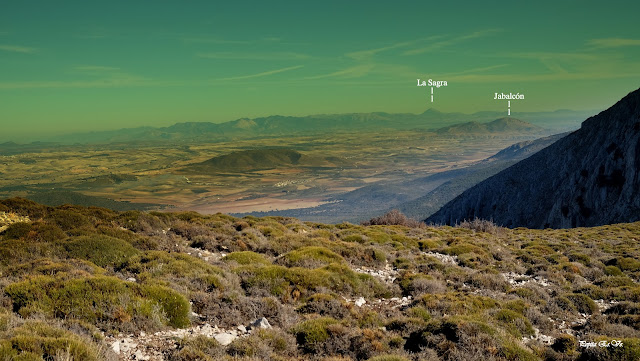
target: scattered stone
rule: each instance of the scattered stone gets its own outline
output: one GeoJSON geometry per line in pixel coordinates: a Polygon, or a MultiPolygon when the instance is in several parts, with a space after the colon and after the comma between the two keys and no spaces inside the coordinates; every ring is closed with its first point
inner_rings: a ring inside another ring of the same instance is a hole
{"type": "Polygon", "coordinates": [[[116,342],[113,342],[111,347],[113,351],[117,354],[120,354],[120,342],[118,341],[114,341],[116,342]]]}
{"type": "Polygon", "coordinates": [[[246,327],[243,325],[238,325],[237,328],[238,331],[242,333],[246,333],[247,331],[246,327]]]}
{"type": "Polygon", "coordinates": [[[365,303],[366,305],[366,301],[363,297],[359,297],[361,298],[356,299],[354,303],[356,306],[360,307],[364,305],[365,303]]]}
{"type": "Polygon", "coordinates": [[[262,317],[263,318],[260,318],[251,323],[250,326],[253,329],[258,328],[267,329],[271,329],[272,327],[266,318],[262,317]]]}
{"type": "Polygon", "coordinates": [[[226,346],[232,343],[237,337],[237,336],[231,333],[222,333],[215,336],[215,340],[223,346],[226,346]]]}
{"type": "Polygon", "coordinates": [[[126,279],[126,281],[133,282],[137,282],[137,279],[132,277],[130,277],[126,279]]]}
{"type": "Polygon", "coordinates": [[[431,252],[423,252],[424,255],[432,257],[438,259],[441,263],[446,264],[457,266],[458,264],[458,257],[439,253],[431,252]]]}
{"type": "Polygon", "coordinates": [[[535,283],[543,287],[548,287],[550,284],[548,279],[538,276],[533,277],[528,275],[515,273],[516,272],[510,272],[506,273],[500,273],[510,285],[517,287],[521,287],[527,284],[531,283],[535,283]]]}

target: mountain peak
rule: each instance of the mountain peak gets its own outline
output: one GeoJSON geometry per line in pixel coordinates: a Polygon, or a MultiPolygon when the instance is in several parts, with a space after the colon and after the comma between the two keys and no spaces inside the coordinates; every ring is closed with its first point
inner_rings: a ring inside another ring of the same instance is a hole
{"type": "Polygon", "coordinates": [[[426,110],[422,113],[422,115],[437,114],[443,114],[442,112],[437,110],[438,109],[432,108],[430,108],[426,110]]]}

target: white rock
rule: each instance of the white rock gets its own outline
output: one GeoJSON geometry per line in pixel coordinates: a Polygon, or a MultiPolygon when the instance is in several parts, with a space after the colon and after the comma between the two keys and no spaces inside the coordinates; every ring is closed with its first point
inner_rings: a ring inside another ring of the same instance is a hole
{"type": "Polygon", "coordinates": [[[132,277],[128,278],[127,277],[127,281],[132,282],[137,282],[137,279],[132,277]]]}
{"type": "Polygon", "coordinates": [[[136,350],[135,355],[134,353],[135,359],[136,360],[148,360],[151,358],[148,356],[143,354],[141,350],[136,350]]]}
{"type": "Polygon", "coordinates": [[[237,328],[238,331],[242,333],[246,333],[247,331],[246,327],[243,325],[238,325],[237,328]]]}
{"type": "Polygon", "coordinates": [[[112,349],[116,354],[120,354],[120,343],[119,341],[115,341],[112,345],[111,347],[112,349]]]}
{"type": "Polygon", "coordinates": [[[256,328],[271,329],[272,327],[266,318],[262,317],[262,318],[256,320],[250,324],[251,328],[256,328]]]}
{"type": "Polygon", "coordinates": [[[222,333],[215,336],[215,340],[223,346],[226,346],[233,342],[237,336],[234,335],[230,333],[222,333]]]}
{"type": "Polygon", "coordinates": [[[355,303],[356,306],[360,307],[364,305],[365,303],[366,305],[366,301],[363,297],[359,297],[361,298],[356,299],[354,303],[355,303]]]}

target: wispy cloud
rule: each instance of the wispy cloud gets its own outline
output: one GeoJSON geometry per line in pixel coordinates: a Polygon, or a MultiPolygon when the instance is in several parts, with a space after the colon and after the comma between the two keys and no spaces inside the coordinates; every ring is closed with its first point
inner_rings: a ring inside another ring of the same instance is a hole
{"type": "Polygon", "coordinates": [[[448,73],[447,73],[440,75],[444,77],[447,76],[458,76],[468,74],[472,74],[483,73],[492,70],[496,69],[503,68],[509,65],[510,64],[499,64],[497,65],[468,69],[463,71],[448,73]]]}
{"type": "Polygon", "coordinates": [[[250,41],[240,40],[235,40],[225,39],[218,37],[207,36],[205,37],[183,37],[179,39],[186,43],[196,43],[225,44],[250,44],[250,41]]]}
{"type": "Polygon", "coordinates": [[[361,77],[369,73],[375,66],[374,64],[361,64],[355,66],[349,67],[345,69],[330,73],[326,74],[319,75],[307,77],[303,78],[309,80],[327,78],[337,77],[342,78],[354,78],[361,77]]]}
{"type": "Polygon", "coordinates": [[[579,80],[593,80],[618,79],[636,77],[640,77],[640,71],[627,71],[623,72],[615,71],[598,72],[592,71],[578,71],[574,72],[564,72],[525,74],[469,74],[451,77],[447,80],[463,83],[512,83],[537,82],[579,80]]]}
{"type": "Polygon", "coordinates": [[[567,61],[591,61],[599,59],[601,57],[599,54],[595,54],[577,51],[575,52],[530,52],[508,53],[502,53],[495,56],[502,57],[506,57],[528,59],[533,59],[542,60],[547,59],[567,61]]]}
{"type": "Polygon", "coordinates": [[[120,71],[120,68],[116,67],[103,66],[85,65],[83,66],[77,66],[73,68],[74,70],[82,72],[111,72],[120,71]]]}
{"type": "Polygon", "coordinates": [[[383,47],[378,48],[359,51],[351,52],[344,55],[355,60],[362,60],[370,58],[379,53],[382,52],[402,47],[407,46],[414,42],[403,42],[383,47]]]}
{"type": "Polygon", "coordinates": [[[304,67],[304,65],[296,65],[298,66],[293,66],[274,70],[253,74],[241,76],[223,78],[218,80],[235,80],[248,79],[262,77],[280,73],[297,69],[304,67]]]}
{"type": "Polygon", "coordinates": [[[201,58],[215,59],[232,60],[297,60],[310,58],[310,55],[292,52],[276,52],[254,53],[223,52],[209,52],[207,53],[199,53],[195,55],[201,58]]]}
{"type": "Polygon", "coordinates": [[[589,40],[587,44],[594,48],[613,48],[633,46],[640,46],[640,39],[616,38],[602,38],[598,39],[593,39],[589,40]]]}
{"type": "Polygon", "coordinates": [[[433,42],[433,43],[426,46],[408,50],[402,53],[402,55],[415,55],[433,51],[441,49],[462,42],[469,40],[483,37],[491,35],[501,31],[502,30],[496,29],[489,29],[487,30],[483,30],[455,37],[433,42]]]}
{"type": "Polygon", "coordinates": [[[33,53],[38,52],[36,48],[22,46],[8,45],[0,45],[0,51],[12,52],[17,53],[33,53]]]}
{"type": "Polygon", "coordinates": [[[9,89],[41,89],[56,88],[60,89],[81,88],[103,88],[126,87],[162,86],[171,85],[165,82],[160,82],[138,78],[114,78],[112,79],[104,79],[89,81],[47,81],[25,82],[12,82],[0,83],[0,89],[8,90],[9,89]]]}

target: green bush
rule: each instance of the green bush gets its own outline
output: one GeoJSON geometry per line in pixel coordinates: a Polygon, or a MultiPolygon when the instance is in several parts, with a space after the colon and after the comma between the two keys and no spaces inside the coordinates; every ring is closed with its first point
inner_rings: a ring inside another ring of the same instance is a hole
{"type": "Polygon", "coordinates": [[[288,268],[276,265],[257,267],[246,266],[235,269],[242,279],[242,285],[244,289],[261,288],[276,296],[281,296],[295,289],[303,293],[316,290],[324,287],[338,293],[357,294],[365,297],[374,296],[388,296],[389,292],[385,286],[371,276],[354,272],[346,265],[331,264],[327,266],[313,270],[297,267],[288,268]]]}
{"type": "Polygon", "coordinates": [[[321,344],[329,339],[329,333],[327,329],[328,326],[340,323],[336,320],[329,317],[323,317],[315,319],[309,320],[295,326],[293,330],[297,343],[305,353],[312,353],[319,349],[320,344],[321,344]]]}
{"type": "Polygon", "coordinates": [[[193,256],[181,253],[170,253],[162,251],[148,251],[130,258],[123,264],[122,269],[138,275],[138,279],[144,282],[149,281],[153,282],[170,279],[171,282],[190,290],[209,291],[216,289],[223,289],[225,285],[223,278],[224,273],[221,269],[193,256]]]}
{"type": "Polygon", "coordinates": [[[177,351],[171,359],[178,361],[212,361],[220,358],[220,356],[224,354],[224,348],[213,338],[202,336],[195,337],[191,337],[178,340],[177,351]]]}
{"type": "Polygon", "coordinates": [[[48,325],[44,322],[37,322],[31,321],[13,330],[11,336],[0,341],[0,359],[5,360],[41,360],[45,359],[49,360],[53,357],[59,357],[74,360],[83,360],[90,361],[103,359],[96,346],[76,335],[68,331],[62,330],[48,325]]]}
{"type": "Polygon", "coordinates": [[[5,231],[4,236],[10,239],[18,239],[27,237],[27,236],[32,229],[31,223],[23,222],[17,222],[9,225],[5,231]]]}
{"type": "Polygon", "coordinates": [[[316,246],[311,246],[307,247],[303,247],[285,254],[282,258],[281,263],[288,267],[296,267],[315,268],[328,265],[334,263],[344,263],[344,259],[339,255],[332,251],[324,247],[316,246]]]}
{"type": "Polygon", "coordinates": [[[632,272],[640,270],[640,260],[628,257],[626,257],[618,260],[617,264],[620,269],[623,270],[628,271],[632,271],[632,272]]]}
{"type": "Polygon", "coordinates": [[[573,293],[575,294],[571,294],[564,296],[568,299],[573,303],[578,312],[582,313],[591,314],[595,313],[598,309],[598,307],[594,301],[587,295],[583,294],[573,293]]]}
{"type": "Polygon", "coordinates": [[[133,319],[153,321],[157,319],[169,325],[181,327],[189,324],[189,303],[183,296],[176,292],[167,288],[158,286],[145,286],[123,281],[114,277],[98,276],[69,279],[61,277],[37,276],[25,281],[8,285],[5,289],[5,293],[12,301],[14,310],[25,317],[39,312],[51,318],[70,319],[79,319],[95,324],[107,325],[117,328],[133,319]],[[163,315],[158,315],[153,305],[158,306],[163,315]]]}
{"type": "Polygon", "coordinates": [[[575,351],[577,347],[578,343],[576,338],[570,335],[566,334],[562,334],[556,338],[554,342],[551,347],[554,351],[564,353],[570,353],[575,351]]]}
{"type": "Polygon", "coordinates": [[[257,253],[249,251],[241,251],[239,252],[233,252],[224,257],[222,261],[229,262],[235,262],[241,265],[267,265],[272,263],[262,254],[257,253]]]}
{"type": "Polygon", "coordinates": [[[529,320],[519,313],[515,311],[508,309],[502,309],[496,313],[494,317],[497,321],[501,322],[506,329],[511,332],[514,336],[519,337],[523,335],[530,335],[534,334],[534,330],[529,320]]]}
{"type": "Polygon", "coordinates": [[[120,266],[130,258],[140,253],[129,243],[120,239],[99,235],[94,236],[84,236],[75,238],[66,243],[65,247],[70,257],[80,259],[88,260],[101,267],[110,266],[116,268],[120,266]]]}
{"type": "Polygon", "coordinates": [[[164,286],[144,286],[143,293],[150,299],[158,303],[162,308],[171,326],[179,328],[183,328],[191,324],[188,316],[190,312],[190,305],[187,299],[179,293],[164,286]]]}
{"type": "Polygon", "coordinates": [[[607,266],[604,268],[604,272],[606,275],[613,276],[622,276],[623,274],[623,273],[618,267],[611,265],[612,266],[607,266]]]}

